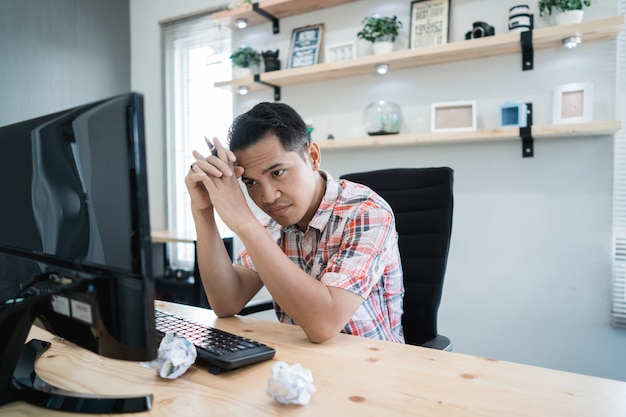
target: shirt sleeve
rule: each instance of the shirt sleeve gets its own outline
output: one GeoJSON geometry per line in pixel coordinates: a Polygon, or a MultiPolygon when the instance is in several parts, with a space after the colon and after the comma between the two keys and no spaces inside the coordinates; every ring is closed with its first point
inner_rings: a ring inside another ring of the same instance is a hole
{"type": "Polygon", "coordinates": [[[356,293],[365,299],[380,281],[388,263],[386,258],[391,255],[386,249],[398,238],[394,227],[393,213],[385,207],[371,202],[365,202],[360,208],[356,215],[348,221],[343,229],[335,239],[340,239],[338,251],[330,257],[325,269],[322,274],[321,280],[325,285],[344,289],[356,293]]]}

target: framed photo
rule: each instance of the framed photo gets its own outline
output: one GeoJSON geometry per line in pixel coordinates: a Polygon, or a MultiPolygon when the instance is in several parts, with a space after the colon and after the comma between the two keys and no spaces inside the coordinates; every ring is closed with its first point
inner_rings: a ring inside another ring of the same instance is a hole
{"type": "Polygon", "coordinates": [[[325,62],[335,62],[347,60],[352,59],[356,57],[356,41],[348,41],[347,42],[332,44],[326,46],[325,51],[325,62]]]}
{"type": "Polygon", "coordinates": [[[318,63],[320,56],[324,26],[323,24],[318,24],[294,29],[292,33],[289,56],[288,57],[288,68],[296,68],[314,65],[318,63]]]}
{"type": "Polygon", "coordinates": [[[432,103],[431,108],[431,132],[442,132],[471,131],[477,129],[476,101],[459,101],[457,102],[432,103]]]}
{"type": "Polygon", "coordinates": [[[411,21],[409,35],[409,49],[444,44],[448,43],[449,29],[449,20],[450,0],[415,0],[411,2],[411,21]]]}
{"type": "Polygon", "coordinates": [[[579,123],[592,122],[593,102],[593,83],[575,83],[560,86],[556,88],[554,92],[553,111],[553,124],[579,123]]]}

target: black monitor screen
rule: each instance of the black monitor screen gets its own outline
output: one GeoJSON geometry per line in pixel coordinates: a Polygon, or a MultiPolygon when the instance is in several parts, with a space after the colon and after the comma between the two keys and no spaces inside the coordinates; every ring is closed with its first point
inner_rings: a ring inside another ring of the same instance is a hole
{"type": "Polygon", "coordinates": [[[0,130],[0,195],[4,201],[0,206],[0,246],[24,252],[28,255],[41,255],[46,261],[72,267],[102,267],[108,270],[114,269],[128,274],[141,275],[150,264],[143,259],[141,232],[148,232],[144,239],[149,238],[149,231],[138,230],[136,209],[146,201],[145,191],[139,182],[141,173],[136,172],[136,158],[129,117],[133,117],[132,110],[128,110],[133,100],[129,95],[5,127],[0,130]]]}

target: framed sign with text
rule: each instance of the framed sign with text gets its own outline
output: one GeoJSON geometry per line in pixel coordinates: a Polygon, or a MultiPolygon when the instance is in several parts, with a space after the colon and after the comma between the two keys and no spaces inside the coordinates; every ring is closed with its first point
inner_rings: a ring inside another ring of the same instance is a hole
{"type": "Polygon", "coordinates": [[[450,0],[414,0],[411,4],[411,22],[409,36],[409,45],[410,49],[428,46],[446,44],[448,41],[450,0]]]}
{"type": "Polygon", "coordinates": [[[296,68],[314,65],[318,63],[320,56],[324,26],[323,23],[294,29],[292,34],[289,54],[288,59],[288,68],[296,68]]]}

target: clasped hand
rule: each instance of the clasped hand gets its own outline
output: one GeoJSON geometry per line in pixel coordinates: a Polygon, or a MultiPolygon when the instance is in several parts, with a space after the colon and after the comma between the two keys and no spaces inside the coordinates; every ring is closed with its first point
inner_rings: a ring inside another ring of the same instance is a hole
{"type": "Polygon", "coordinates": [[[243,175],[244,168],[236,165],[236,157],[233,152],[223,146],[217,138],[213,138],[213,143],[205,138],[211,152],[207,157],[194,149],[193,154],[196,161],[191,165],[190,170],[185,179],[185,183],[191,198],[192,209],[203,211],[215,208],[223,222],[233,231],[243,210],[250,211],[237,179],[243,175]]]}

